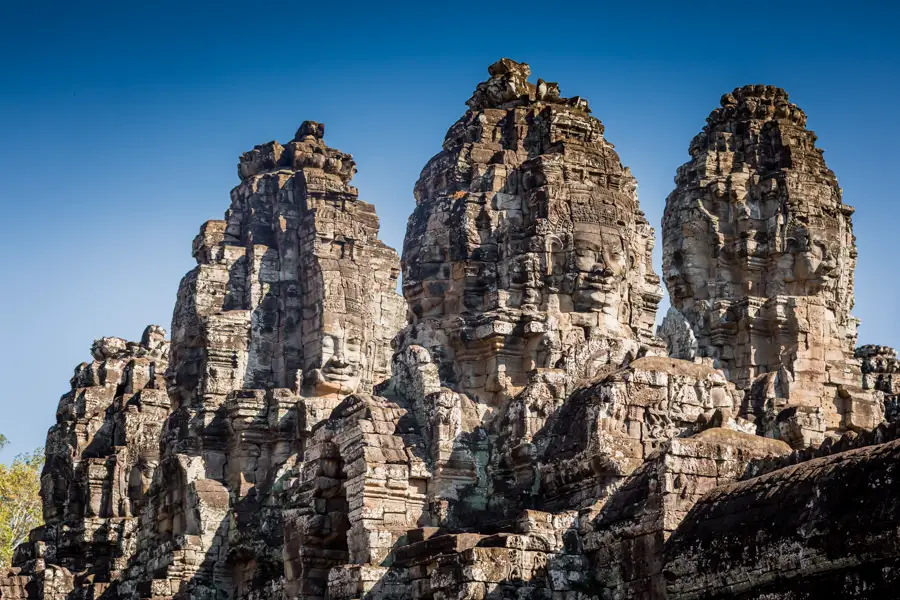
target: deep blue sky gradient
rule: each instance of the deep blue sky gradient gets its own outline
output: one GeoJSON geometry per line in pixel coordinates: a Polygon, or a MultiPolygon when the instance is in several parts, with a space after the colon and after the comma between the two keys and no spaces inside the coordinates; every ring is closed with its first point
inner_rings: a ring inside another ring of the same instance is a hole
{"type": "Polygon", "coordinates": [[[0,393],[0,431],[12,440],[0,461],[41,444],[75,364],[88,359],[91,340],[106,334],[136,339],[147,323],[169,324],[179,278],[192,267],[190,242],[204,220],[223,217],[239,154],[271,139],[289,140],[303,119],[326,122],[326,142],[357,157],[361,197],[377,205],[385,241],[399,250],[413,202],[411,190],[422,166],[435,152],[489,64],[504,55],[531,64],[533,76],[559,82],[564,95],[584,95],[639,182],[640,203],[656,228],[677,167],[688,159],[687,146],[723,93],[750,82],[783,86],[806,112],[851,205],[859,248],[855,314],[863,320],[859,342],[900,346],[898,245],[900,221],[895,175],[900,158],[898,9],[886,2],[639,3],[543,2],[428,3],[272,2],[25,3],[0,0],[0,200],[3,210],[0,364],[6,369],[0,393]]]}

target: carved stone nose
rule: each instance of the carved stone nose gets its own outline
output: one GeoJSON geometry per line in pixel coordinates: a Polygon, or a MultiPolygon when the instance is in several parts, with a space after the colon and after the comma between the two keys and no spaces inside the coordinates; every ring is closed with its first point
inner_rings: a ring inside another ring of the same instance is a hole
{"type": "Polygon", "coordinates": [[[343,367],[347,366],[346,359],[343,350],[342,344],[337,346],[337,348],[333,356],[329,359],[328,363],[336,367],[343,367]]]}
{"type": "Polygon", "coordinates": [[[598,263],[593,266],[591,270],[591,275],[597,277],[608,277],[612,275],[611,269],[604,264],[598,263]]]}

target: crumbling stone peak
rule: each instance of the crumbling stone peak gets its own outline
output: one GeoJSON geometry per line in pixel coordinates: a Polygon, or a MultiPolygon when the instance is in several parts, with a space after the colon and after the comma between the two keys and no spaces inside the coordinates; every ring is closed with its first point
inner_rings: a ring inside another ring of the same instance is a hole
{"type": "Polygon", "coordinates": [[[673,307],[659,333],[667,337],[670,352],[683,358],[711,357],[739,389],[749,391],[744,411],[758,419],[761,434],[781,437],[800,447],[822,441],[827,433],[874,428],[881,418],[872,396],[860,389],[860,365],[853,355],[858,322],[850,313],[853,303],[853,278],[857,253],[851,222],[853,208],[843,203],[836,178],[826,166],[814,133],[806,128],[806,113],[790,102],[784,89],[754,84],[726,93],[690,146],[691,160],[677,170],[675,190],[668,196],[663,221],[663,270],[673,307]]]}
{"type": "Polygon", "coordinates": [[[44,525],[30,533],[33,544],[24,544],[16,550],[15,562],[40,570],[36,577],[18,576],[20,585],[5,588],[0,577],[0,598],[32,597],[63,598],[76,584],[99,598],[110,581],[123,577],[133,557],[138,534],[138,517],[147,500],[147,492],[159,463],[159,445],[161,429],[171,409],[164,379],[169,357],[169,344],[161,327],[149,325],[138,343],[115,337],[96,339],[91,348],[92,362],[78,365],[71,380],[71,391],[60,397],[55,425],[50,428],[45,446],[46,458],[41,480],[44,525]]]}
{"type": "Polygon", "coordinates": [[[527,598],[574,600],[726,598],[780,600],[820,597],[885,598],[896,588],[900,429],[897,418],[899,369],[895,351],[877,345],[853,349],[856,323],[851,316],[853,252],[848,210],[799,112],[780,89],[753,86],[729,94],[692,146],[692,161],[680,169],[664,222],[664,267],[674,304],[660,329],[671,355],[651,332],[661,291],[649,259],[654,236],[636,201],[636,185],[581,97],[563,98],[556,83],[530,83],[528,65],[504,59],[494,64],[418,181],[403,251],[403,299],[396,291],[401,262],[378,238],[378,218],[350,184],[354,160],[323,143],[324,125],[306,121],[288,145],[271,142],[242,155],[226,220],[205,223],[192,248],[199,265],[182,279],[173,316],[171,349],[160,328],[150,327],[139,344],[105,337],[93,346],[94,363],[79,366],[49,434],[42,486],[45,522],[17,549],[13,568],[0,573],[0,598],[51,600],[425,600],[527,598]]]}
{"type": "Polygon", "coordinates": [[[892,422],[900,420],[900,362],[894,349],[886,346],[866,345],[857,348],[854,355],[862,361],[863,388],[874,391],[877,397],[882,395],[886,420],[892,422]]]}

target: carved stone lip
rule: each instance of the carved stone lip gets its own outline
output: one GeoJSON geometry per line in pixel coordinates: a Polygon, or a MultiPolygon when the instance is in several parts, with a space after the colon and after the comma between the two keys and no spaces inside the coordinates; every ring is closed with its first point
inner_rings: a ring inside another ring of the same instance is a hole
{"type": "Polygon", "coordinates": [[[333,369],[323,368],[321,372],[323,379],[334,381],[346,381],[352,378],[356,375],[357,370],[350,367],[342,369],[333,369]]]}
{"type": "Polygon", "coordinates": [[[336,381],[341,381],[341,382],[349,380],[351,377],[350,375],[334,374],[327,374],[324,378],[325,380],[336,381]]]}
{"type": "Polygon", "coordinates": [[[590,290],[608,292],[615,290],[615,285],[609,281],[603,280],[599,281],[595,280],[584,280],[581,285],[581,290],[592,291],[590,290]]]}

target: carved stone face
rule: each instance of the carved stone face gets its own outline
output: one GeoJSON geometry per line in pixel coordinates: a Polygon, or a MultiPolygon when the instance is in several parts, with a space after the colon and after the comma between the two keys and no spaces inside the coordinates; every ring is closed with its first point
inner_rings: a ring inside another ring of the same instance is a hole
{"type": "Polygon", "coordinates": [[[574,235],[573,264],[575,283],[573,298],[575,309],[579,311],[591,311],[615,314],[624,300],[623,288],[628,262],[624,237],[619,234],[604,230],[605,231],[576,231],[574,235]]]}
{"type": "Polygon", "coordinates": [[[366,358],[364,352],[364,339],[361,331],[351,324],[345,323],[329,327],[323,332],[320,359],[320,367],[315,370],[315,390],[317,394],[324,395],[333,393],[344,394],[352,394],[358,390],[366,364],[366,358]]]}
{"type": "Polygon", "coordinates": [[[805,293],[814,294],[822,290],[827,290],[832,288],[834,284],[833,274],[837,267],[837,262],[824,239],[817,233],[803,231],[793,242],[794,262],[793,275],[797,281],[805,283],[805,293]]]}
{"type": "Polygon", "coordinates": [[[665,272],[664,280],[667,288],[671,296],[677,300],[683,300],[693,297],[693,290],[684,275],[684,259],[683,254],[680,250],[673,253],[673,257],[672,262],[668,264],[668,268],[665,272]]]}
{"type": "Polygon", "coordinates": [[[541,271],[540,261],[533,252],[519,257],[518,262],[514,267],[515,271],[512,278],[512,283],[521,287],[522,293],[521,306],[534,308],[540,305],[543,274],[541,271]]]}
{"type": "Polygon", "coordinates": [[[714,243],[709,234],[707,221],[708,217],[699,211],[691,211],[688,221],[680,226],[680,235],[669,240],[663,254],[665,283],[671,296],[675,301],[692,303],[695,297],[702,297],[707,293],[706,289],[710,276],[709,262],[714,254],[714,243]]]}

